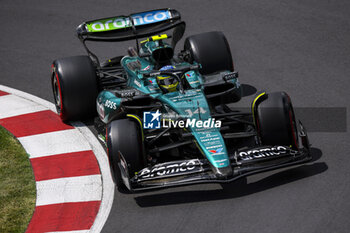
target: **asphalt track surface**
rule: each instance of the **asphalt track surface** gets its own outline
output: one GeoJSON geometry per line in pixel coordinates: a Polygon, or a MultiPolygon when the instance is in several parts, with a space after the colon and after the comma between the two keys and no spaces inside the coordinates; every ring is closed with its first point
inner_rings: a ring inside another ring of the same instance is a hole
{"type": "MultiPolygon", "coordinates": [[[[83,47],[75,36],[75,26],[86,20],[166,7],[174,8],[180,11],[183,19],[187,22],[187,31],[185,36],[207,31],[219,30],[224,32],[230,44],[236,68],[240,73],[241,83],[248,84],[259,90],[273,91],[282,90],[290,94],[295,107],[340,107],[349,108],[350,38],[350,2],[343,0],[334,1],[320,0],[279,1],[275,0],[207,1],[100,1],[28,1],[0,0],[0,83],[35,95],[53,102],[49,77],[51,60],[60,57],[85,54],[83,47]]],[[[302,166],[258,175],[224,186],[216,185],[197,185],[137,194],[123,194],[116,192],[113,207],[103,232],[247,232],[350,232],[350,192],[349,127],[343,132],[318,132],[309,134],[315,162],[302,166]]],[[[126,53],[126,46],[117,44],[100,50],[118,55],[126,53]]],[[[244,98],[238,106],[248,106],[254,95],[250,95],[244,98]]],[[[178,48],[182,46],[182,40],[178,48]]]]}

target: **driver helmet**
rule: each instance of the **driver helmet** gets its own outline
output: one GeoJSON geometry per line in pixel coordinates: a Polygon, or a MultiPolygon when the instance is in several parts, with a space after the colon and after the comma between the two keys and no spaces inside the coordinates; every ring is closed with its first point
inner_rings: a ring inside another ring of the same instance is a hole
{"type": "MultiPolygon", "coordinates": [[[[166,93],[171,92],[173,92],[177,90],[177,85],[178,87],[179,82],[176,78],[176,77],[169,75],[161,75],[157,76],[157,82],[162,91],[166,93]]],[[[175,68],[174,66],[168,65],[161,68],[160,71],[170,70],[175,68]]]]}

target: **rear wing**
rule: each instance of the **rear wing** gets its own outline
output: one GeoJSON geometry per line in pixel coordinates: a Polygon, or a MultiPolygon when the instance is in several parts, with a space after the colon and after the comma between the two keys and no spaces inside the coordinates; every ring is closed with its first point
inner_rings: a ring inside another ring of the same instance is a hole
{"type": "Polygon", "coordinates": [[[138,47],[137,39],[144,37],[148,37],[174,28],[172,39],[172,45],[174,48],[176,44],[182,37],[185,30],[185,22],[181,21],[181,16],[179,12],[173,9],[165,8],[166,9],[161,9],[137,13],[131,14],[128,16],[118,16],[99,19],[85,22],[79,25],[76,30],[78,37],[82,42],[89,55],[96,59],[98,58],[86,47],[85,41],[104,41],[108,42],[123,41],[135,39],[138,47]]]}
{"type": "Polygon", "coordinates": [[[147,37],[173,28],[185,22],[181,22],[181,17],[179,12],[173,9],[159,9],[150,11],[132,14],[128,16],[119,16],[99,19],[82,23],[76,29],[78,37],[84,40],[99,41],[121,41],[130,40],[143,37],[147,37]]]}

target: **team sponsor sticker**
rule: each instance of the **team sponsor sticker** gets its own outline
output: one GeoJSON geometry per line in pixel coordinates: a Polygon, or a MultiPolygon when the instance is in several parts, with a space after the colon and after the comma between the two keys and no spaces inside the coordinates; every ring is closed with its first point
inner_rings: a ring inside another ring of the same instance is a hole
{"type": "MultiPolygon", "coordinates": [[[[108,18],[90,22],[86,23],[87,28],[89,32],[98,32],[114,30],[119,29],[127,28],[132,26],[128,17],[111,17],[113,18],[108,18]]],[[[170,18],[170,14],[169,11],[165,10],[160,10],[156,11],[152,11],[141,13],[139,13],[131,15],[133,22],[135,26],[144,25],[158,22],[166,20],[170,18]]]]}
{"type": "Polygon", "coordinates": [[[167,177],[180,175],[196,173],[201,172],[203,171],[203,167],[201,166],[201,162],[197,159],[194,159],[190,160],[184,160],[164,163],[155,165],[155,166],[149,168],[145,168],[140,171],[137,176],[137,180],[140,181],[155,178],[165,178],[167,177]]]}
{"type": "Polygon", "coordinates": [[[282,146],[276,146],[272,147],[265,147],[252,149],[238,152],[237,157],[237,159],[243,161],[247,161],[255,159],[271,157],[277,157],[281,156],[286,155],[291,151],[288,147],[282,146]]]}

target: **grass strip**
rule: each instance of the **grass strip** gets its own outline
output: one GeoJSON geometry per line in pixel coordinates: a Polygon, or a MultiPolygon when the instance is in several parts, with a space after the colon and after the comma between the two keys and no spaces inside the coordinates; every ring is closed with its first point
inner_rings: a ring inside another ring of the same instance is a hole
{"type": "Polygon", "coordinates": [[[28,155],[18,141],[6,130],[0,126],[0,232],[23,232],[25,231],[32,216],[35,206],[36,194],[35,181],[33,172],[28,155]]]}

